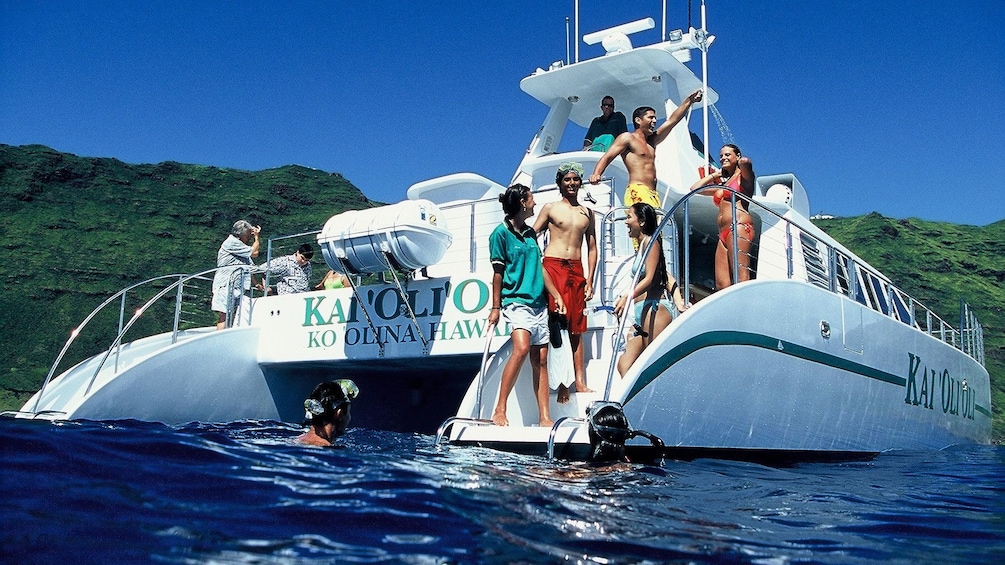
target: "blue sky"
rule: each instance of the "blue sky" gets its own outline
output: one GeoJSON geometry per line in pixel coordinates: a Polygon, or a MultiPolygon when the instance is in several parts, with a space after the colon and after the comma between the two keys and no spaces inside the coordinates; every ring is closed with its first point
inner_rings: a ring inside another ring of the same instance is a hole
{"type": "MultiPolygon", "coordinates": [[[[507,184],[547,109],[519,90],[519,79],[566,56],[565,18],[573,15],[573,1],[509,0],[505,2],[455,1],[128,1],[0,0],[0,144],[38,143],[82,156],[113,157],[129,163],[179,162],[257,170],[294,163],[343,174],[371,198],[391,202],[403,199],[410,184],[440,175],[469,170],[507,184]]],[[[708,28],[717,38],[709,57],[710,84],[721,94],[718,109],[759,175],[794,171],[808,190],[812,211],[851,216],[876,211],[885,215],[983,225],[1005,218],[1001,203],[1005,172],[1000,165],[1005,126],[1005,1],[851,0],[844,2],[708,0],[708,28]]],[[[660,0],[609,2],[581,1],[581,34],[652,15],[657,29],[633,36],[636,45],[659,40],[660,0]]],[[[687,1],[668,1],[669,29],[687,26],[687,1]]],[[[561,148],[569,150],[582,141],[580,133],[564,138],[561,148]]],[[[580,45],[581,58],[600,55],[600,47],[580,45]]],[[[693,0],[693,23],[699,25],[699,0],[693,0]]],[[[695,113],[692,129],[700,132],[700,114],[695,113]]],[[[710,145],[721,144],[714,125],[710,145]]]]}

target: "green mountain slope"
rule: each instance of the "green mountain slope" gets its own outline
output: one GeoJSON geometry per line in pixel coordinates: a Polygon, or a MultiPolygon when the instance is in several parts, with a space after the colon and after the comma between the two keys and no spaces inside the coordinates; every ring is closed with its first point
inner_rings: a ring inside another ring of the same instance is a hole
{"type": "MultiPolygon", "coordinates": [[[[377,206],[341,175],[295,166],[252,172],[167,162],[154,165],[129,165],[114,159],[77,157],[40,146],[0,147],[0,294],[0,409],[19,408],[30,393],[36,391],[71,329],[104,299],[126,286],[157,275],[191,273],[215,267],[217,249],[236,220],[244,218],[262,227],[264,238],[319,229],[329,217],[346,210],[377,206]]],[[[115,333],[85,333],[71,352],[85,352],[107,347],[115,333]]],[[[198,325],[213,325],[214,317],[207,306],[198,325]]]]}
{"type": "MultiPolygon", "coordinates": [[[[41,146],[0,147],[0,278],[0,409],[16,409],[36,390],[71,329],[97,304],[123,287],[155,275],[194,272],[213,267],[218,246],[235,220],[243,218],[262,226],[265,238],[319,229],[329,217],[345,210],[377,206],[341,175],[295,166],[252,172],[167,162],[155,165],[129,165],[113,159],[76,157],[41,146]]],[[[955,326],[961,296],[974,307],[985,328],[987,366],[992,378],[996,439],[1005,437],[1005,221],[981,227],[869,216],[820,220],[817,224],[955,326]]],[[[80,350],[94,352],[115,336],[93,335],[94,348],[82,342],[80,350]]],[[[211,325],[214,319],[207,306],[199,325],[211,325]]]]}

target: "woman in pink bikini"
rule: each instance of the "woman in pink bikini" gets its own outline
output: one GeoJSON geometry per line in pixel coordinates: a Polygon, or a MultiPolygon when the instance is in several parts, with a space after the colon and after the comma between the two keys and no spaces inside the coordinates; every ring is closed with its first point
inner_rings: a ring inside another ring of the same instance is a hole
{"type": "MultiPolygon", "coordinates": [[[[719,232],[719,241],[715,256],[715,269],[716,289],[720,290],[731,285],[733,280],[733,239],[732,192],[719,188],[713,188],[700,193],[712,197],[719,210],[717,221],[719,232]]],[[[750,159],[742,156],[740,149],[734,144],[725,144],[720,151],[721,170],[714,170],[691,186],[692,190],[703,186],[715,184],[724,185],[749,198],[753,197],[755,176],[750,159]]],[[[753,218],[747,210],[748,202],[738,196],[736,200],[736,246],[738,269],[736,280],[742,282],[751,279],[750,265],[751,257],[750,253],[755,235],[753,218]]]]}

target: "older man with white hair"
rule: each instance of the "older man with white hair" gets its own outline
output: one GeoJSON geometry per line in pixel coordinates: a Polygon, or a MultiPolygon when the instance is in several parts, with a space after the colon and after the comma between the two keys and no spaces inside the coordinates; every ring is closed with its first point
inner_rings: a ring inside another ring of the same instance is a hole
{"type": "Polygon", "coordinates": [[[217,257],[217,270],[214,277],[213,287],[212,310],[217,313],[217,330],[224,329],[227,324],[228,313],[233,313],[239,305],[241,296],[246,289],[250,288],[250,270],[241,267],[254,265],[252,259],[259,255],[259,240],[260,226],[254,226],[245,220],[238,220],[233,226],[230,234],[220,246],[217,257]]]}

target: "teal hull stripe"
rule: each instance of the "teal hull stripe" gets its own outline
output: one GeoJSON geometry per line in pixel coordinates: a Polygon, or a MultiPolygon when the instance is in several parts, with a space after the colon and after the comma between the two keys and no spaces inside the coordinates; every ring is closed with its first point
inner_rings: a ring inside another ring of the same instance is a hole
{"type": "Polygon", "coordinates": [[[639,393],[668,368],[689,355],[703,348],[726,345],[735,345],[756,347],[799,358],[902,387],[906,386],[906,379],[865,365],[809,348],[760,334],[736,331],[715,331],[701,334],[687,340],[668,351],[643,370],[635,384],[626,397],[626,403],[639,393]]]}

